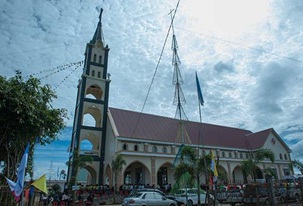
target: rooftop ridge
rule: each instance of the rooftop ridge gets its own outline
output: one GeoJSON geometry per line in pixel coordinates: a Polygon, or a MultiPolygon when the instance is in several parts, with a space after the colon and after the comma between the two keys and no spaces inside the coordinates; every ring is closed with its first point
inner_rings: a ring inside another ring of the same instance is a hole
{"type": "MultiPolygon", "coordinates": [[[[188,123],[194,123],[198,124],[214,126],[219,127],[226,128],[235,129],[243,131],[246,131],[250,133],[246,135],[256,134],[251,131],[247,129],[243,129],[235,127],[230,126],[222,125],[215,124],[202,122],[202,123],[198,121],[188,120],[183,120],[185,124],[188,123]]],[[[111,109],[117,110],[121,110],[127,112],[135,113],[139,115],[147,115],[161,118],[165,118],[170,119],[175,121],[179,121],[180,120],[172,117],[163,116],[156,114],[146,113],[135,111],[124,109],[117,108],[111,107],[109,107],[109,111],[111,109]]],[[[257,133],[260,131],[256,132],[257,133]]],[[[261,130],[260,132],[262,132],[261,130]]]]}

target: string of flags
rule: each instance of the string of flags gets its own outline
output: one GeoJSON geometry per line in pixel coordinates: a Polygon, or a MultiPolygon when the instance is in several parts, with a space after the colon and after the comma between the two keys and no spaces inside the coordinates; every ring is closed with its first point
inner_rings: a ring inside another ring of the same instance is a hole
{"type": "Polygon", "coordinates": [[[68,74],[55,88],[55,90],[67,79],[71,76],[71,74],[75,72],[81,65],[82,64],[80,64],[76,66],[73,71],[68,74]]]}
{"type": "Polygon", "coordinates": [[[55,74],[68,69],[75,66],[79,66],[83,65],[84,61],[80,61],[78,62],[70,63],[58,66],[53,68],[47,69],[34,73],[30,75],[25,76],[27,77],[32,76],[38,76],[42,74],[50,72],[50,74],[48,74],[38,79],[41,79],[39,80],[47,78],[55,74]]]}

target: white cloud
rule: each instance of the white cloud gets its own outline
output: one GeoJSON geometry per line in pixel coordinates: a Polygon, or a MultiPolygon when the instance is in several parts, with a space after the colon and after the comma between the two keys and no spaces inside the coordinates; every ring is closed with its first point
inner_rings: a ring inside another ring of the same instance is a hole
{"type": "MultiPolygon", "coordinates": [[[[290,4],[286,1],[246,1],[234,0],[222,3],[222,1],[200,1],[188,0],[180,3],[175,20],[175,30],[179,46],[179,53],[182,63],[180,67],[184,82],[182,86],[187,103],[183,108],[190,120],[199,121],[194,73],[198,72],[206,105],[202,108],[203,122],[239,127],[253,131],[257,131],[272,127],[280,134],[293,133],[281,136],[287,140],[299,139],[302,132],[302,116],[303,108],[301,103],[303,82],[302,64],[303,42],[303,24],[298,20],[303,18],[303,3],[299,0],[295,0],[290,4]]],[[[141,109],[154,73],[170,22],[169,10],[175,8],[176,1],[157,0],[153,1],[139,0],[119,1],[59,1],[55,0],[43,1],[12,1],[2,0],[0,4],[0,74],[9,77],[14,75],[14,70],[20,69],[24,75],[35,74],[39,78],[47,76],[49,72],[39,72],[52,69],[68,63],[82,61],[86,44],[92,37],[97,25],[100,7],[104,9],[102,18],[105,41],[110,46],[108,72],[111,73],[110,94],[110,106],[138,111],[141,109]]],[[[148,98],[143,112],[174,117],[176,107],[172,106],[174,91],[172,83],[173,68],[171,64],[171,34],[162,57],[148,98]]],[[[52,103],[56,107],[67,108],[69,116],[68,125],[72,125],[77,89],[78,79],[81,78],[82,67],[73,72],[72,67],[43,79],[42,83],[51,84],[54,88],[61,84],[56,90],[59,98],[52,103]]],[[[293,156],[299,155],[299,150],[293,149],[293,156]]]]}

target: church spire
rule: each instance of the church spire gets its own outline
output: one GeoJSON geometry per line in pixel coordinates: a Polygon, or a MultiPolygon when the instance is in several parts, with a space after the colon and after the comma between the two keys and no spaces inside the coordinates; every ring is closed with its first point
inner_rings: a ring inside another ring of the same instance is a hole
{"type": "Polygon", "coordinates": [[[98,42],[99,40],[104,46],[104,39],[102,29],[102,16],[103,10],[101,7],[100,11],[99,20],[96,30],[92,39],[90,42],[92,44],[94,44],[98,42]]]}

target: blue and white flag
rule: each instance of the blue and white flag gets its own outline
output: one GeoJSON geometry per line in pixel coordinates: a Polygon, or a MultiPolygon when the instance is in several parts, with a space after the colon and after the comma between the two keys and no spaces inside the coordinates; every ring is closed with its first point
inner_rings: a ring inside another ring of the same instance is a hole
{"type": "Polygon", "coordinates": [[[181,144],[179,148],[178,153],[176,155],[172,166],[173,168],[177,166],[178,165],[179,165],[181,157],[181,153],[184,146],[184,144],[181,144]]]}
{"type": "Polygon", "coordinates": [[[25,175],[25,171],[27,166],[28,159],[29,147],[30,144],[28,143],[24,153],[21,160],[20,164],[17,170],[17,181],[15,182],[7,178],[6,179],[11,191],[12,191],[16,201],[18,202],[19,201],[24,188],[25,175]]]}
{"type": "Polygon", "coordinates": [[[199,81],[197,74],[197,71],[196,74],[196,80],[197,92],[199,103],[203,106],[204,106],[204,102],[201,89],[199,81]]]}

